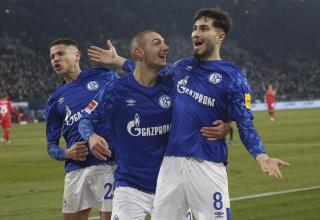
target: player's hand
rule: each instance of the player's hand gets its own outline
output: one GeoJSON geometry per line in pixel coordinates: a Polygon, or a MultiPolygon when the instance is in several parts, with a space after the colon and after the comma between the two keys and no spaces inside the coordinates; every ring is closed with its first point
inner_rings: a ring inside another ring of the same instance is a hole
{"type": "Polygon", "coordinates": [[[230,131],[231,126],[230,123],[226,123],[221,120],[217,120],[215,121],[214,121],[211,127],[202,127],[200,130],[200,131],[205,138],[206,136],[207,140],[213,141],[225,138],[226,134],[230,131]]]}
{"type": "Polygon", "coordinates": [[[106,160],[106,156],[111,157],[111,151],[109,148],[109,146],[105,139],[100,136],[99,136],[96,134],[92,134],[89,138],[88,143],[89,141],[89,146],[91,151],[94,156],[101,160],[106,160]]]}
{"type": "Polygon", "coordinates": [[[77,142],[75,143],[69,148],[65,150],[65,154],[67,159],[77,160],[82,161],[86,160],[87,156],[89,152],[87,146],[86,147],[86,142],[82,141],[81,142],[77,142]]]}
{"type": "Polygon", "coordinates": [[[107,48],[105,49],[95,46],[90,46],[90,48],[88,50],[88,55],[91,60],[95,62],[109,66],[113,66],[120,69],[122,66],[125,60],[124,58],[118,55],[116,49],[113,45],[109,39],[107,42],[107,48]]]}
{"type": "Polygon", "coordinates": [[[274,177],[277,179],[282,179],[283,177],[283,176],[279,168],[279,166],[283,166],[288,167],[290,164],[286,161],[281,160],[276,158],[268,158],[270,157],[266,154],[259,154],[256,158],[256,159],[258,162],[262,171],[270,176],[274,177]]]}

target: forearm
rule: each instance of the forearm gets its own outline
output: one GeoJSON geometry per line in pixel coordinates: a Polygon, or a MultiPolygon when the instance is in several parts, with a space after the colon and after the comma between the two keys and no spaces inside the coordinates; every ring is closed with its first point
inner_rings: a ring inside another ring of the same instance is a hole
{"type": "Polygon", "coordinates": [[[78,129],[79,129],[79,132],[82,138],[86,141],[88,141],[90,136],[93,134],[94,134],[94,128],[92,122],[88,119],[81,119],[81,121],[80,121],[78,129]]]}
{"type": "Polygon", "coordinates": [[[244,144],[248,151],[255,160],[259,154],[266,154],[266,152],[261,139],[251,120],[249,119],[245,119],[247,120],[241,120],[237,121],[237,124],[239,132],[240,137],[243,144],[244,144]]]}
{"type": "Polygon", "coordinates": [[[50,157],[53,159],[57,160],[62,161],[66,159],[65,150],[65,149],[61,147],[57,144],[52,142],[48,142],[47,150],[50,157]]]}

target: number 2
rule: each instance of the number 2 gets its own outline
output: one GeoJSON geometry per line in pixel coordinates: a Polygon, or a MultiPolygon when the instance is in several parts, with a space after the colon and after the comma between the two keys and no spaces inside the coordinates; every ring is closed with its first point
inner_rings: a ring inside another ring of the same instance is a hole
{"type": "Polygon", "coordinates": [[[110,199],[114,198],[113,197],[112,191],[113,187],[111,183],[106,183],[104,186],[105,189],[106,187],[106,191],[107,191],[104,197],[105,200],[110,199]]]}

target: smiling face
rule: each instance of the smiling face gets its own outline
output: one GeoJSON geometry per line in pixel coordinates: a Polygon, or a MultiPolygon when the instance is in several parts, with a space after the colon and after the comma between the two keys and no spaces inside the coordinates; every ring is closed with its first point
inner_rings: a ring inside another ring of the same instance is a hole
{"type": "Polygon", "coordinates": [[[145,63],[146,65],[151,67],[154,68],[161,68],[167,64],[166,61],[169,49],[169,46],[166,44],[164,39],[159,33],[150,31],[152,32],[147,32],[142,34],[142,37],[137,40],[133,46],[132,50],[132,54],[135,59],[145,63]]]}
{"type": "Polygon", "coordinates": [[[212,58],[215,54],[219,53],[220,47],[225,37],[225,33],[220,29],[213,26],[213,20],[212,18],[204,17],[199,17],[194,24],[192,34],[191,36],[193,45],[193,54],[194,56],[204,60],[208,60],[212,58]]]}
{"type": "Polygon", "coordinates": [[[80,54],[78,50],[75,46],[71,45],[57,44],[59,45],[55,45],[50,48],[50,54],[51,64],[56,73],[60,76],[64,77],[68,77],[70,74],[75,72],[77,68],[78,65],[79,67],[80,54]]]}

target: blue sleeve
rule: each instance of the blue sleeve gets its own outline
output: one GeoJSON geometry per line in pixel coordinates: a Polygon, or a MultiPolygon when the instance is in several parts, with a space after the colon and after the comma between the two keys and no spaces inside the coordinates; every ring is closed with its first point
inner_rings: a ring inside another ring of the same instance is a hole
{"type": "Polygon", "coordinates": [[[229,90],[227,98],[228,102],[228,111],[230,120],[236,121],[242,143],[243,143],[250,154],[251,154],[254,159],[258,154],[265,153],[265,149],[263,145],[262,141],[259,135],[252,122],[253,118],[253,114],[251,110],[251,90],[246,80],[240,72],[236,74],[236,77],[231,80],[229,84],[229,90]]]}
{"type": "Polygon", "coordinates": [[[113,81],[114,80],[119,78],[119,75],[115,72],[111,70],[105,68],[101,69],[104,71],[101,73],[104,78],[105,82],[113,81]]]}
{"type": "Polygon", "coordinates": [[[252,120],[247,118],[248,119],[241,119],[236,121],[239,132],[240,137],[242,142],[245,146],[248,151],[254,159],[260,154],[265,153],[266,153],[264,146],[260,137],[252,122],[252,120]]]}
{"type": "Polygon", "coordinates": [[[125,72],[133,72],[135,68],[135,64],[132,60],[126,59],[126,60],[123,65],[122,68],[125,72]]]}
{"type": "Polygon", "coordinates": [[[59,142],[61,135],[62,128],[63,124],[63,120],[58,113],[56,107],[56,101],[51,98],[49,98],[48,102],[47,102],[45,110],[46,124],[46,131],[47,147],[47,151],[49,155],[52,159],[59,160],[65,160],[65,153],[64,148],[63,148],[59,146],[59,142]]]}
{"type": "Polygon", "coordinates": [[[106,83],[104,87],[100,90],[92,101],[88,105],[85,109],[82,117],[79,124],[79,132],[82,138],[87,141],[92,134],[95,133],[95,125],[100,123],[101,121],[105,121],[106,123],[110,123],[111,116],[113,108],[113,104],[116,96],[116,88],[115,90],[117,78],[106,83]]]}

